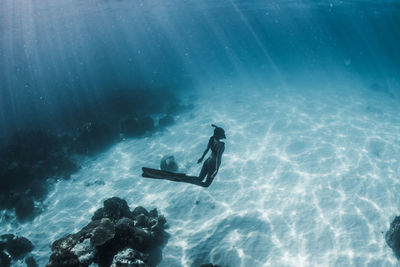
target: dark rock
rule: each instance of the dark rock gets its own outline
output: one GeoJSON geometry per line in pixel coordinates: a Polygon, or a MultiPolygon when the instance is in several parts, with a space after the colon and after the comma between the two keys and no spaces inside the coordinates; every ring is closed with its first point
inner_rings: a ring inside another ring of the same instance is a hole
{"type": "Polygon", "coordinates": [[[4,234],[0,236],[0,239],[3,241],[9,242],[7,241],[14,239],[15,236],[12,234],[4,234]]]}
{"type": "Polygon", "coordinates": [[[100,267],[119,266],[154,266],[161,261],[161,250],[159,247],[164,240],[165,236],[164,230],[165,218],[158,214],[157,210],[153,209],[150,213],[142,207],[137,207],[134,212],[136,216],[131,213],[125,200],[115,197],[104,201],[104,207],[96,211],[91,222],[76,234],[72,234],[55,241],[52,245],[52,249],[53,253],[47,266],[51,267],[56,266],[87,266],[94,262],[100,267]],[[149,262],[151,258],[152,263],[149,262]]]}
{"type": "Polygon", "coordinates": [[[139,206],[135,208],[132,213],[132,216],[135,217],[140,216],[138,215],[142,214],[146,216],[149,216],[149,212],[144,208],[140,206],[139,206]]]}
{"type": "Polygon", "coordinates": [[[27,238],[23,237],[17,237],[6,242],[6,249],[7,251],[14,260],[17,259],[21,259],[28,253],[33,250],[34,246],[33,245],[27,238]]]}
{"type": "Polygon", "coordinates": [[[92,220],[99,220],[103,218],[108,218],[115,222],[119,219],[123,217],[131,218],[133,216],[132,215],[126,202],[126,201],[117,197],[113,197],[104,201],[104,208],[99,209],[97,210],[92,218],[92,220]]]}
{"type": "Polygon", "coordinates": [[[134,220],[127,218],[122,218],[116,222],[115,227],[116,231],[116,235],[122,236],[124,234],[129,234],[134,232],[134,228],[136,224],[134,220]]]}
{"type": "Polygon", "coordinates": [[[114,238],[115,233],[115,229],[114,225],[111,221],[111,220],[107,218],[103,218],[100,223],[100,225],[95,228],[92,233],[92,235],[90,239],[92,245],[95,246],[99,246],[104,244],[109,240],[113,238],[114,238]]]}
{"type": "Polygon", "coordinates": [[[59,266],[56,264],[66,264],[66,266],[71,266],[67,264],[76,264],[76,262],[85,266],[89,265],[93,261],[95,248],[91,243],[90,238],[92,235],[92,233],[96,227],[100,225],[101,221],[93,221],[79,232],[78,233],[69,235],[58,240],[53,243],[51,248],[53,252],[54,257],[50,259],[48,266],[59,266]]]}
{"type": "Polygon", "coordinates": [[[76,235],[80,236],[84,238],[86,238],[91,237],[93,232],[101,223],[101,219],[99,220],[94,220],[92,221],[79,232],[76,235]]]}
{"type": "Polygon", "coordinates": [[[208,264],[203,264],[199,267],[222,267],[219,265],[215,265],[211,263],[206,263],[208,264]]]}
{"type": "MultiPolygon", "coordinates": [[[[160,215],[162,216],[156,217],[158,218],[153,218],[150,222],[151,231],[156,234],[157,237],[162,237],[162,234],[163,230],[165,227],[166,220],[164,216],[160,215]]],[[[163,240],[158,240],[161,241],[163,240]]]]}
{"type": "Polygon", "coordinates": [[[96,248],[96,254],[94,260],[95,264],[96,262],[99,267],[108,267],[111,265],[113,258],[118,252],[124,248],[120,242],[116,239],[112,239],[114,240],[111,240],[105,244],[96,248]]]}
{"type": "Polygon", "coordinates": [[[78,258],[79,262],[81,266],[86,266],[90,265],[93,261],[95,256],[95,251],[96,249],[92,244],[89,238],[85,239],[84,239],[73,247],[71,250],[78,258]]]}
{"type": "Polygon", "coordinates": [[[51,249],[52,251],[56,251],[69,250],[73,247],[78,243],[80,238],[80,234],[71,234],[57,240],[52,244],[51,249]]]}
{"type": "Polygon", "coordinates": [[[77,256],[73,253],[67,250],[56,250],[50,257],[49,263],[45,266],[48,267],[76,267],[81,266],[77,256]]]}
{"type": "Polygon", "coordinates": [[[74,143],[75,151],[81,154],[92,154],[100,151],[104,149],[109,145],[110,145],[115,138],[115,134],[111,130],[111,129],[106,123],[100,122],[88,122],[78,129],[77,136],[74,143]]]}
{"type": "Polygon", "coordinates": [[[148,251],[151,247],[155,245],[154,239],[150,231],[144,229],[139,227],[135,227],[134,230],[132,237],[130,241],[132,242],[130,245],[135,248],[142,251],[148,251]]]}
{"type": "Polygon", "coordinates": [[[121,251],[114,256],[113,259],[112,263],[110,267],[117,267],[121,266],[128,267],[150,267],[151,265],[144,263],[148,261],[148,255],[146,254],[130,248],[129,248],[122,251],[121,251]]]}
{"type": "Polygon", "coordinates": [[[162,170],[174,172],[178,171],[178,166],[175,160],[174,156],[170,155],[166,156],[164,156],[161,160],[160,165],[160,169],[162,170]]]}
{"type": "Polygon", "coordinates": [[[114,216],[118,219],[122,217],[129,217],[131,214],[129,207],[126,201],[122,199],[117,197],[113,197],[104,201],[104,208],[107,213],[111,215],[111,219],[114,216]]]}
{"type": "Polygon", "coordinates": [[[158,125],[161,127],[166,127],[172,125],[174,122],[174,118],[172,116],[168,115],[165,116],[160,119],[159,120],[158,125]]]}
{"type": "Polygon", "coordinates": [[[134,137],[142,135],[146,131],[144,131],[141,129],[140,129],[136,118],[127,118],[123,120],[122,120],[120,124],[121,132],[125,137],[134,137]]]}
{"type": "Polygon", "coordinates": [[[159,217],[158,212],[156,208],[155,208],[149,212],[149,216],[154,218],[158,218],[159,217]]]}
{"type": "Polygon", "coordinates": [[[58,173],[61,177],[65,179],[69,179],[72,173],[74,173],[78,171],[79,169],[78,165],[72,161],[68,158],[64,157],[66,158],[64,158],[58,162],[58,166],[57,167],[58,173]]]}
{"type": "Polygon", "coordinates": [[[0,149],[0,209],[15,209],[17,218],[21,221],[33,219],[37,212],[34,208],[33,203],[34,200],[42,200],[47,193],[47,178],[61,178],[68,177],[72,172],[76,171],[76,166],[71,160],[69,156],[63,149],[63,145],[58,137],[52,134],[42,131],[25,131],[15,133],[8,143],[0,149]]]}
{"type": "Polygon", "coordinates": [[[32,256],[30,257],[29,257],[25,259],[25,264],[26,262],[27,267],[38,267],[38,266],[34,258],[32,256]]]}
{"type": "Polygon", "coordinates": [[[56,136],[55,136],[43,131],[37,130],[35,131],[24,131],[18,132],[13,135],[11,139],[11,143],[6,148],[8,153],[7,158],[10,163],[15,162],[14,166],[19,167],[18,165],[23,164],[27,162],[34,162],[45,161],[49,159],[51,153],[57,145],[57,140],[56,136]]]}
{"type": "MultiPolygon", "coordinates": [[[[19,220],[24,221],[33,218],[39,211],[32,208],[33,202],[42,201],[48,192],[49,186],[59,179],[68,179],[72,173],[77,171],[78,167],[72,159],[75,154],[81,154],[92,155],[105,149],[117,139],[119,133],[116,129],[120,126],[122,132],[127,136],[139,136],[155,130],[152,115],[157,114],[170,114],[171,109],[176,109],[179,104],[173,93],[165,88],[161,90],[150,90],[145,85],[145,88],[134,88],[114,89],[100,94],[98,101],[87,102],[75,101],[69,102],[67,109],[58,114],[58,127],[54,128],[55,132],[62,133],[57,135],[48,131],[38,130],[25,126],[16,128],[25,130],[12,134],[11,130],[7,130],[7,138],[0,142],[0,209],[15,210],[19,220]]],[[[159,125],[166,125],[171,122],[172,117],[166,116],[160,120],[159,125]]],[[[29,127],[40,127],[40,124],[32,122],[29,127]]],[[[41,129],[51,129],[46,126],[41,129]]],[[[54,114],[47,118],[53,118],[54,114]]],[[[47,126],[47,122],[42,125],[47,126]]]]}
{"type": "Polygon", "coordinates": [[[95,262],[99,264],[99,266],[109,266],[112,262],[113,257],[120,251],[126,248],[131,248],[143,252],[147,252],[152,248],[158,245],[150,232],[139,227],[136,227],[134,221],[130,219],[126,218],[121,218],[116,224],[116,231],[115,238],[101,246],[97,247],[97,253],[95,262]]]}
{"type": "Polygon", "coordinates": [[[116,238],[125,246],[131,247],[137,249],[141,251],[147,250],[150,244],[149,243],[153,240],[150,232],[138,226],[136,222],[132,220],[127,218],[123,218],[117,222],[116,227],[116,238]]]}
{"type": "Polygon", "coordinates": [[[11,258],[6,254],[2,251],[0,251],[0,266],[3,267],[7,267],[11,266],[11,258]]]}
{"type": "Polygon", "coordinates": [[[123,218],[119,220],[118,220],[115,225],[116,236],[121,237],[125,235],[131,235],[135,230],[135,221],[131,219],[127,218],[123,218]]]}
{"type": "Polygon", "coordinates": [[[169,93],[164,90],[153,90],[149,88],[141,88],[143,89],[135,88],[132,90],[128,89],[116,90],[111,93],[113,94],[107,94],[106,99],[103,100],[106,108],[114,114],[113,118],[114,117],[120,118],[124,116],[134,115],[139,116],[149,115],[153,113],[161,113],[164,105],[167,101],[171,101],[176,98],[170,93],[169,93]]]}
{"type": "Polygon", "coordinates": [[[154,120],[149,116],[144,116],[146,117],[142,117],[137,120],[140,128],[145,130],[146,131],[152,131],[154,128],[154,120]]]}
{"type": "Polygon", "coordinates": [[[148,224],[148,220],[146,216],[143,214],[141,214],[136,217],[135,216],[135,221],[136,221],[135,225],[142,228],[147,228],[148,224]]]}
{"type": "Polygon", "coordinates": [[[385,237],[386,243],[387,243],[389,247],[391,247],[394,253],[399,260],[400,258],[400,216],[397,216],[392,222],[390,225],[390,229],[386,232],[385,237]]]}
{"type": "Polygon", "coordinates": [[[126,137],[137,137],[141,136],[147,132],[145,131],[152,131],[154,128],[154,122],[152,118],[148,116],[144,116],[146,117],[136,118],[130,117],[125,119],[121,121],[120,126],[122,134],[126,137]]]}

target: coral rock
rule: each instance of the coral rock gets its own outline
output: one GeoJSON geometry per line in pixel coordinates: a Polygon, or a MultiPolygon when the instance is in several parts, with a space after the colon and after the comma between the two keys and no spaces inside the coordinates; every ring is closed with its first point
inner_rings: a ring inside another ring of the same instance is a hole
{"type": "Polygon", "coordinates": [[[21,259],[28,253],[33,250],[34,246],[33,245],[27,238],[23,237],[18,237],[16,238],[7,240],[6,244],[6,248],[5,248],[12,258],[13,259],[21,259]]]}
{"type": "Polygon", "coordinates": [[[88,266],[93,263],[97,263],[99,267],[120,266],[149,266],[148,260],[156,258],[151,256],[157,251],[161,251],[159,247],[164,240],[165,236],[164,230],[165,218],[158,214],[156,208],[149,212],[144,207],[138,207],[131,213],[125,200],[115,197],[105,200],[104,207],[97,210],[90,223],[84,227],[77,233],[68,235],[56,241],[52,245],[52,254],[46,267],[77,266],[88,266]]]}
{"type": "Polygon", "coordinates": [[[175,156],[164,156],[161,160],[160,165],[160,169],[162,170],[174,172],[178,171],[178,169],[179,169],[174,157],[175,156]]]}
{"type": "Polygon", "coordinates": [[[147,259],[148,255],[145,254],[135,250],[129,248],[127,249],[122,251],[115,255],[112,262],[111,267],[117,267],[121,266],[128,267],[145,267],[150,266],[143,261],[147,261],[147,259]]]}
{"type": "Polygon", "coordinates": [[[390,229],[386,232],[385,239],[389,247],[391,247],[397,258],[400,258],[400,216],[395,217],[395,218],[390,225],[390,229]]]}
{"type": "Polygon", "coordinates": [[[114,238],[115,233],[115,229],[114,225],[111,221],[111,220],[107,218],[103,218],[99,226],[95,228],[90,239],[91,242],[93,246],[98,246],[102,245],[112,238],[114,238]]]}
{"type": "Polygon", "coordinates": [[[112,220],[114,222],[118,220],[123,217],[127,217],[128,218],[132,217],[132,214],[125,200],[121,199],[117,197],[113,197],[104,201],[104,208],[97,210],[92,218],[92,220],[99,220],[103,218],[108,218],[112,220]]]}

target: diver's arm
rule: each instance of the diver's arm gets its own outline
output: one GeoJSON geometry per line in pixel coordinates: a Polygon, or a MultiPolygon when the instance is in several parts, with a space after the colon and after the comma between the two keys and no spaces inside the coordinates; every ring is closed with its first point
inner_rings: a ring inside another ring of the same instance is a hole
{"type": "Polygon", "coordinates": [[[200,159],[199,158],[198,163],[202,162],[203,159],[207,153],[209,149],[209,147],[207,147],[200,159]]]}
{"type": "Polygon", "coordinates": [[[198,160],[198,164],[199,163],[203,160],[205,156],[208,152],[210,148],[211,138],[207,146],[207,147],[204,152],[200,159],[198,160]]]}

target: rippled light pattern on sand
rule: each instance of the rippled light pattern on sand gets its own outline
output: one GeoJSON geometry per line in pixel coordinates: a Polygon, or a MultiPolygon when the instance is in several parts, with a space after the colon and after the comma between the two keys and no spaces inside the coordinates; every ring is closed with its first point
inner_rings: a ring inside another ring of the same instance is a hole
{"type": "MultiPolygon", "coordinates": [[[[50,254],[49,246],[52,241],[85,225],[104,199],[114,196],[124,197],[131,206],[142,205],[148,209],[157,207],[168,220],[170,238],[163,250],[163,260],[159,266],[196,266],[208,262],[228,266],[399,266],[390,249],[385,243],[384,234],[394,216],[399,215],[400,195],[399,169],[400,147],[398,134],[400,130],[399,100],[388,95],[367,90],[340,90],[336,88],[316,91],[280,89],[255,91],[229,90],[196,98],[194,110],[178,116],[176,125],[153,136],[121,142],[96,158],[83,163],[83,169],[69,181],[60,181],[46,200],[47,210],[30,224],[19,225],[19,233],[29,238],[36,246],[35,254],[40,266],[44,266],[50,254]],[[221,170],[211,186],[207,189],[191,185],[157,180],[141,179],[141,166],[158,167],[161,157],[168,154],[174,155],[181,169],[191,174],[197,174],[201,167],[196,163],[213,131],[209,123],[216,123],[225,128],[227,137],[221,170]],[[105,184],[95,184],[95,180],[103,180],[105,184]],[[209,99],[222,99],[213,102],[209,99]]],[[[2,224],[10,230],[18,225],[2,224]]]]}

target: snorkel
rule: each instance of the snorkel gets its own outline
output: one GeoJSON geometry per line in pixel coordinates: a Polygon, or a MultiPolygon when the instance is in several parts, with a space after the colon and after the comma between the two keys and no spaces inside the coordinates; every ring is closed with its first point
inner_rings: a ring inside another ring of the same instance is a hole
{"type": "Polygon", "coordinates": [[[225,132],[223,128],[219,127],[214,124],[211,124],[211,126],[215,128],[214,131],[214,137],[219,140],[220,139],[226,139],[225,132]]]}

